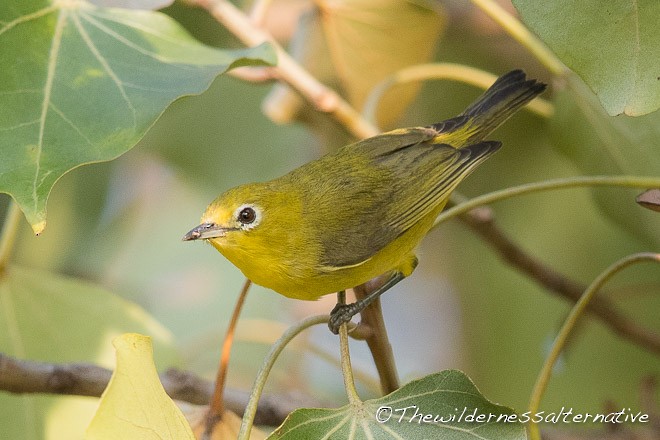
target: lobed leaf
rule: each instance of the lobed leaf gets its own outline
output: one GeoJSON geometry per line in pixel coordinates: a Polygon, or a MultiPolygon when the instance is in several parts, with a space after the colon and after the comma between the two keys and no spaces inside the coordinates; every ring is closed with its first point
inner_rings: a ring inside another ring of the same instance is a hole
{"type": "Polygon", "coordinates": [[[44,230],[46,219],[46,201],[55,182],[68,171],[83,164],[110,160],[129,150],[144,134],[169,104],[181,96],[202,93],[218,74],[236,66],[274,63],[274,54],[269,46],[261,46],[247,50],[227,51],[204,46],[192,38],[173,20],[161,13],[150,11],[135,11],[97,7],[81,0],[5,0],[0,6],[0,58],[5,62],[0,74],[0,158],[0,191],[10,194],[20,206],[37,234],[44,230]]]}
{"type": "Polygon", "coordinates": [[[578,74],[596,94],[609,115],[613,116],[624,113],[633,116],[648,114],[660,108],[660,29],[660,3],[656,0],[611,0],[604,2],[596,0],[543,1],[531,0],[512,0],[522,19],[555,53],[564,63],[578,74]]]}
{"type": "Polygon", "coordinates": [[[302,409],[294,411],[268,439],[326,438],[330,439],[402,439],[441,438],[447,440],[491,440],[526,439],[524,424],[512,420],[516,417],[512,409],[494,404],[481,395],[475,386],[465,374],[456,370],[448,370],[413,381],[392,393],[379,399],[369,400],[355,406],[349,405],[335,409],[302,409]],[[496,422],[496,417],[510,418],[511,422],[496,422]],[[481,414],[484,420],[477,419],[481,414]],[[484,421],[492,414],[489,421],[484,421]]]}

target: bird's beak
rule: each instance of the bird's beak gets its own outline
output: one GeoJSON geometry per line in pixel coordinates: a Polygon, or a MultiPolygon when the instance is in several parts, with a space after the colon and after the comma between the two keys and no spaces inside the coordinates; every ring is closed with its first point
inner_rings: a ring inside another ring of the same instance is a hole
{"type": "Polygon", "coordinates": [[[202,239],[207,239],[225,236],[227,231],[233,228],[228,228],[212,223],[203,223],[189,231],[182,239],[184,241],[190,241],[202,239]]]}

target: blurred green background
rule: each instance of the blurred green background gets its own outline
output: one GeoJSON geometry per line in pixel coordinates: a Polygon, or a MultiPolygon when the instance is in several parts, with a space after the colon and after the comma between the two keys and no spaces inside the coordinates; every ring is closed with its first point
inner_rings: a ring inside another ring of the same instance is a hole
{"type": "MultiPolygon", "coordinates": [[[[17,265],[39,268],[88,280],[141,306],[172,335],[173,355],[158,362],[161,369],[174,364],[212,379],[216,368],[221,340],[244,276],[211,247],[179,240],[195,224],[208,203],[220,192],[243,182],[270,179],[314,158],[337,141],[325,133],[322,139],[302,124],[276,125],[261,113],[261,104],[273,85],[254,85],[223,75],[203,95],[177,100],[136,147],[115,161],[81,167],[64,176],[54,189],[48,204],[48,227],[42,236],[34,237],[27,223],[23,224],[13,260],[17,265]]],[[[419,249],[420,264],[416,274],[385,295],[383,307],[400,373],[404,381],[447,368],[463,369],[489,399],[524,412],[533,384],[552,341],[570,306],[501,261],[479,238],[457,221],[451,221],[432,232],[419,249]]],[[[566,275],[586,284],[617,259],[634,252],[657,250],[657,245],[625,230],[602,215],[587,190],[564,190],[516,198],[493,206],[500,226],[525,250],[566,275]]],[[[571,407],[577,412],[597,412],[610,400],[617,407],[639,408],[639,382],[647,375],[660,373],[658,357],[618,337],[599,321],[586,319],[561,359],[541,408],[550,412],[571,407]]],[[[570,161],[556,150],[550,140],[548,122],[524,110],[491,136],[504,142],[504,149],[461,184],[460,192],[470,197],[517,184],[582,174],[570,161]]],[[[530,77],[552,81],[539,64],[489,20],[466,5],[450,5],[448,26],[434,56],[436,60],[466,64],[497,74],[523,67],[530,77]]],[[[235,344],[229,378],[230,386],[248,389],[276,331],[306,316],[331,310],[334,297],[311,303],[291,301],[255,285],[249,295],[235,344]]],[[[309,347],[338,356],[338,342],[324,327],[313,330],[278,362],[268,385],[267,392],[301,392],[333,404],[344,403],[342,380],[339,368],[309,351],[309,347]]],[[[639,324],[657,328],[660,305],[660,269],[644,264],[616,277],[608,291],[618,307],[639,324]]],[[[481,92],[475,88],[446,81],[425,83],[416,99],[395,126],[426,125],[458,114],[481,92]]],[[[239,45],[202,11],[175,5],[165,10],[203,42],[224,47],[239,45]]],[[[355,367],[376,376],[364,344],[352,343],[355,367]]],[[[294,14],[299,6],[285,2],[272,14],[294,14]]],[[[623,190],[619,202],[629,210],[639,209],[623,190]]],[[[0,216],[4,216],[9,197],[0,193],[0,216]]],[[[363,386],[364,397],[376,395],[374,388],[363,386]]],[[[79,331],[62,325],[62,333],[79,331]]]]}

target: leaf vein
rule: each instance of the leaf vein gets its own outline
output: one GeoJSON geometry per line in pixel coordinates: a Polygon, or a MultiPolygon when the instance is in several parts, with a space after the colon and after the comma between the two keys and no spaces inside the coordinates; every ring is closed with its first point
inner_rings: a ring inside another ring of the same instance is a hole
{"type": "Polygon", "coordinates": [[[88,145],[94,147],[93,143],[79,128],[76,124],[72,121],[57,107],[51,103],[50,108],[57,114],[72,128],[76,131],[76,133],[86,141],[88,145]]]}
{"type": "Polygon", "coordinates": [[[26,22],[40,18],[56,10],[57,6],[52,4],[51,6],[38,10],[30,14],[23,15],[9,22],[3,26],[0,30],[0,36],[5,32],[10,30],[16,26],[26,22]]]}
{"type": "Polygon", "coordinates": [[[147,50],[113,30],[97,20],[96,20],[89,14],[82,14],[81,12],[80,16],[85,19],[85,20],[105,34],[131,49],[155,60],[159,62],[167,62],[169,61],[154,52],[147,50]]]}
{"type": "Polygon", "coordinates": [[[123,99],[128,109],[132,112],[133,122],[133,129],[137,128],[136,114],[136,110],[127,94],[122,81],[109,64],[108,60],[104,57],[96,46],[80,21],[77,15],[73,16],[73,20],[83,40],[87,45],[90,51],[94,56],[115,84],[123,99]]]}
{"type": "Polygon", "coordinates": [[[63,32],[67,22],[67,11],[60,10],[55,28],[49,53],[47,72],[43,92],[43,98],[39,123],[39,127],[37,147],[35,157],[35,169],[32,188],[33,208],[37,212],[38,202],[38,198],[37,194],[39,175],[41,171],[41,160],[43,149],[45,129],[52,92],[60,50],[63,32]]]}
{"type": "Polygon", "coordinates": [[[0,131],[9,131],[27,126],[38,124],[40,121],[40,119],[36,119],[34,120],[25,122],[17,124],[12,126],[6,127],[0,127],[0,131]]]}

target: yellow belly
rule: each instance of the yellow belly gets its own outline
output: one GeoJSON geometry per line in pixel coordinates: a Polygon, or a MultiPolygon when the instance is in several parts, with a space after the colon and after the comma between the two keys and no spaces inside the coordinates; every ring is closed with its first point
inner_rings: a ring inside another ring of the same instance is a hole
{"type": "Polygon", "coordinates": [[[387,272],[400,272],[405,276],[409,276],[415,268],[416,262],[414,250],[431,227],[437,215],[444,208],[440,206],[421,221],[379,251],[370,258],[358,264],[344,267],[324,267],[317,264],[300,268],[299,262],[284,262],[274,258],[270,258],[262,252],[259,256],[234,249],[223,248],[213,243],[219,251],[243,272],[245,276],[257,284],[273,290],[287,297],[304,300],[315,300],[324,295],[355,287],[387,272]]]}

